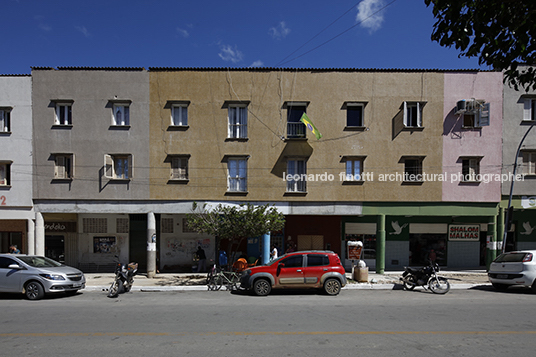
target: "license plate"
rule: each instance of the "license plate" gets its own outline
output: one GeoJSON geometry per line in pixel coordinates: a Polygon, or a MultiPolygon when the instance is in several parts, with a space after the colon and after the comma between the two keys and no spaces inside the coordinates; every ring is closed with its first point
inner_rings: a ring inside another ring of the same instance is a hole
{"type": "Polygon", "coordinates": [[[507,279],[508,277],[508,275],[506,274],[498,274],[497,277],[497,279],[507,279]]]}
{"type": "Polygon", "coordinates": [[[80,287],[83,285],[80,283],[75,283],[77,284],[73,284],[74,289],[75,288],[80,287]]]}

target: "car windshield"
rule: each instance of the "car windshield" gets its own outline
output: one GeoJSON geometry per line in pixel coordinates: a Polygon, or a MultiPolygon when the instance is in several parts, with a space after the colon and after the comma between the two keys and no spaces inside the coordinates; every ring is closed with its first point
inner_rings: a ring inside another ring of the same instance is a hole
{"type": "Polygon", "coordinates": [[[522,262],[524,258],[527,253],[519,252],[517,253],[504,253],[497,257],[495,260],[496,263],[511,262],[522,262]]]}
{"type": "Polygon", "coordinates": [[[21,260],[30,266],[35,267],[58,267],[63,265],[53,260],[46,257],[38,256],[18,256],[17,258],[21,260]]]}

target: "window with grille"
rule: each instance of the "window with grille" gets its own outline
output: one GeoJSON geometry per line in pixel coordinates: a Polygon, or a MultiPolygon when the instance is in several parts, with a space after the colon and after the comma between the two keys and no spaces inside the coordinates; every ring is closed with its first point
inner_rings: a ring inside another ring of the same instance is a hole
{"type": "Polygon", "coordinates": [[[129,219],[127,218],[117,218],[116,221],[116,232],[119,233],[129,233],[129,219]]]}
{"type": "Polygon", "coordinates": [[[83,232],[86,233],[107,233],[108,228],[107,225],[107,219],[105,218],[83,218],[83,232]]]}
{"type": "Polygon", "coordinates": [[[174,225],[174,219],[172,218],[162,218],[161,221],[161,233],[174,233],[174,228],[173,223],[174,225]]]}

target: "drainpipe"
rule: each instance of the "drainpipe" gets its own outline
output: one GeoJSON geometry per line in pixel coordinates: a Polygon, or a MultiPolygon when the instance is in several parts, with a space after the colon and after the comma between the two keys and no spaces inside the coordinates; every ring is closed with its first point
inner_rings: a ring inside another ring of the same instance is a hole
{"type": "Polygon", "coordinates": [[[156,222],[155,215],[152,211],[147,214],[148,221],[147,219],[147,278],[153,278],[156,274],[156,222]]]}
{"type": "Polygon", "coordinates": [[[386,215],[382,214],[378,216],[377,223],[376,246],[376,273],[380,274],[384,274],[385,268],[385,242],[386,238],[385,223],[385,216],[386,215]]]}

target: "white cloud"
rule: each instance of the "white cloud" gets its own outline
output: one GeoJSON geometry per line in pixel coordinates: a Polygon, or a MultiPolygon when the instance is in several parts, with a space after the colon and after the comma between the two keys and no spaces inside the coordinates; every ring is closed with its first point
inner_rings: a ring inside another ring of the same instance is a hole
{"type": "Polygon", "coordinates": [[[261,67],[265,64],[260,60],[258,60],[254,62],[249,66],[252,67],[261,67]]]}
{"type": "Polygon", "coordinates": [[[83,26],[75,26],[76,30],[80,31],[86,38],[90,37],[90,34],[88,30],[83,26]]]}
{"type": "Polygon", "coordinates": [[[369,29],[370,33],[371,33],[381,28],[384,19],[383,14],[380,10],[384,7],[384,0],[364,0],[357,5],[358,12],[356,20],[362,26],[369,29]]]}
{"type": "Polygon", "coordinates": [[[176,29],[177,33],[178,33],[185,38],[189,37],[189,33],[188,31],[177,27],[176,29]]]}
{"type": "Polygon", "coordinates": [[[236,46],[235,46],[233,50],[232,46],[228,45],[224,45],[220,46],[221,52],[217,55],[225,61],[230,61],[234,63],[240,62],[242,60],[243,56],[242,52],[238,50],[236,46]]]}
{"type": "Polygon", "coordinates": [[[286,27],[285,21],[281,21],[277,27],[273,27],[269,29],[269,32],[271,36],[275,39],[282,39],[286,37],[290,32],[291,31],[290,29],[286,27]]]}

